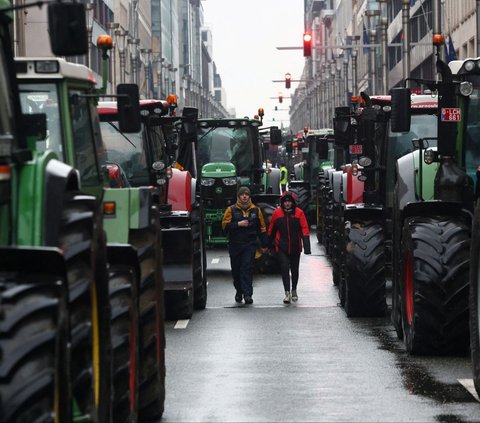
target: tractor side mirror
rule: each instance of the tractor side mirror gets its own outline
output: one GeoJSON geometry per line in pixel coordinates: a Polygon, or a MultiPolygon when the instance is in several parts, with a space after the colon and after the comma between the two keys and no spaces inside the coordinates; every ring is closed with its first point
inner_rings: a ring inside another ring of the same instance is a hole
{"type": "Polygon", "coordinates": [[[282,131],[277,127],[271,127],[270,130],[270,144],[273,145],[280,145],[282,142],[282,131]]]}
{"type": "Polygon", "coordinates": [[[410,104],[411,102],[411,96],[410,89],[406,88],[393,88],[391,91],[391,131],[395,133],[402,132],[410,132],[411,116],[410,104]]]}
{"type": "Polygon", "coordinates": [[[351,111],[349,107],[341,106],[341,107],[335,107],[334,128],[335,143],[341,145],[350,145],[352,136],[351,115],[351,111]]]}
{"type": "Polygon", "coordinates": [[[117,104],[119,123],[120,131],[126,133],[132,133],[139,132],[141,128],[141,120],[139,100],[139,92],[138,85],[134,84],[119,84],[117,87],[117,104]]]}
{"type": "Polygon", "coordinates": [[[85,7],[84,3],[64,3],[57,2],[48,4],[48,25],[50,36],[50,43],[52,52],[57,56],[64,56],[83,55],[88,53],[88,42],[85,7]]]}
{"type": "Polygon", "coordinates": [[[182,120],[182,127],[184,134],[188,136],[192,135],[196,136],[197,130],[198,113],[198,109],[193,107],[184,107],[182,112],[182,116],[185,120],[182,120]]]}

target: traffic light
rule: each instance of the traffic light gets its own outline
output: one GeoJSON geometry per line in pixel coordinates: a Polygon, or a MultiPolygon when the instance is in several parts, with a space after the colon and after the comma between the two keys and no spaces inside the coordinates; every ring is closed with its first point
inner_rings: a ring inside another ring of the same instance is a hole
{"type": "Polygon", "coordinates": [[[311,57],[312,53],[312,37],[311,33],[307,32],[303,34],[303,45],[304,57],[311,57]]]}
{"type": "Polygon", "coordinates": [[[281,95],[279,95],[278,99],[279,103],[282,103],[283,101],[283,96],[281,95]]]}
{"type": "Polygon", "coordinates": [[[275,106],[275,111],[278,111],[278,106],[275,106]]]}
{"type": "Polygon", "coordinates": [[[286,89],[290,89],[291,87],[291,75],[290,73],[286,73],[285,76],[285,87],[286,89]]]}

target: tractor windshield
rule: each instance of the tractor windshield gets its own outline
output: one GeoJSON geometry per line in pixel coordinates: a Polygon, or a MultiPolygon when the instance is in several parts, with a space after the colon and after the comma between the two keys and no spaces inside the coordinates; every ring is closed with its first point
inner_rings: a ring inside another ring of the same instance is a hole
{"type": "Polygon", "coordinates": [[[199,168],[208,163],[217,162],[230,162],[236,165],[237,176],[248,176],[254,166],[254,155],[251,128],[247,127],[219,127],[213,128],[199,128],[198,134],[197,157],[199,168]]]}
{"type": "Polygon", "coordinates": [[[40,83],[33,82],[29,83],[20,83],[19,86],[21,107],[24,114],[35,114],[42,113],[46,114],[47,120],[47,134],[45,139],[41,140],[37,140],[36,149],[41,152],[48,150],[55,152],[61,161],[65,161],[62,144],[60,111],[58,100],[58,93],[56,84],[52,83],[40,83]]]}
{"type": "Polygon", "coordinates": [[[137,133],[122,134],[118,127],[118,122],[114,121],[101,122],[101,131],[106,150],[106,161],[113,162],[121,166],[127,177],[130,183],[134,186],[148,185],[149,181],[149,170],[147,166],[146,156],[144,148],[145,144],[143,138],[144,130],[137,133]]]}

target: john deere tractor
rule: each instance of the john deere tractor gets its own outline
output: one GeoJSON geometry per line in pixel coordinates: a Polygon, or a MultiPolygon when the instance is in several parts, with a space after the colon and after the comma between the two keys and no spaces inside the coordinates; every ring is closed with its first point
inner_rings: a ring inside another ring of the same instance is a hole
{"type": "MultiPolygon", "coordinates": [[[[210,246],[225,246],[228,240],[221,227],[221,222],[226,208],[236,203],[236,196],[239,186],[249,186],[253,202],[260,207],[267,222],[267,224],[279,198],[278,187],[280,179],[280,169],[269,167],[265,157],[265,145],[259,133],[259,128],[262,124],[260,120],[245,118],[235,119],[198,119],[198,134],[196,146],[197,165],[200,172],[201,194],[205,215],[206,230],[205,234],[206,244],[210,246]]],[[[275,265],[270,255],[257,253],[257,270],[263,272],[275,265]]],[[[270,128],[270,145],[277,145],[281,143],[281,131],[276,128],[270,128]]]]}

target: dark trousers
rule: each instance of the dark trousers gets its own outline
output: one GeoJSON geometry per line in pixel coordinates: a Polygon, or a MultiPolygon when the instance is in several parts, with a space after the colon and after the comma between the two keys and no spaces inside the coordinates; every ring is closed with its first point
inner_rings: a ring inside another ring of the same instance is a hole
{"type": "Polygon", "coordinates": [[[229,246],[229,253],[234,286],[237,291],[243,293],[244,296],[252,296],[253,292],[253,276],[254,264],[256,248],[256,244],[249,244],[245,245],[233,245],[229,246]]]}
{"type": "Polygon", "coordinates": [[[280,264],[282,279],[285,291],[296,291],[299,277],[299,270],[300,254],[289,255],[284,253],[280,249],[278,256],[280,264]],[[291,290],[290,287],[290,273],[291,275],[291,290]]]}

